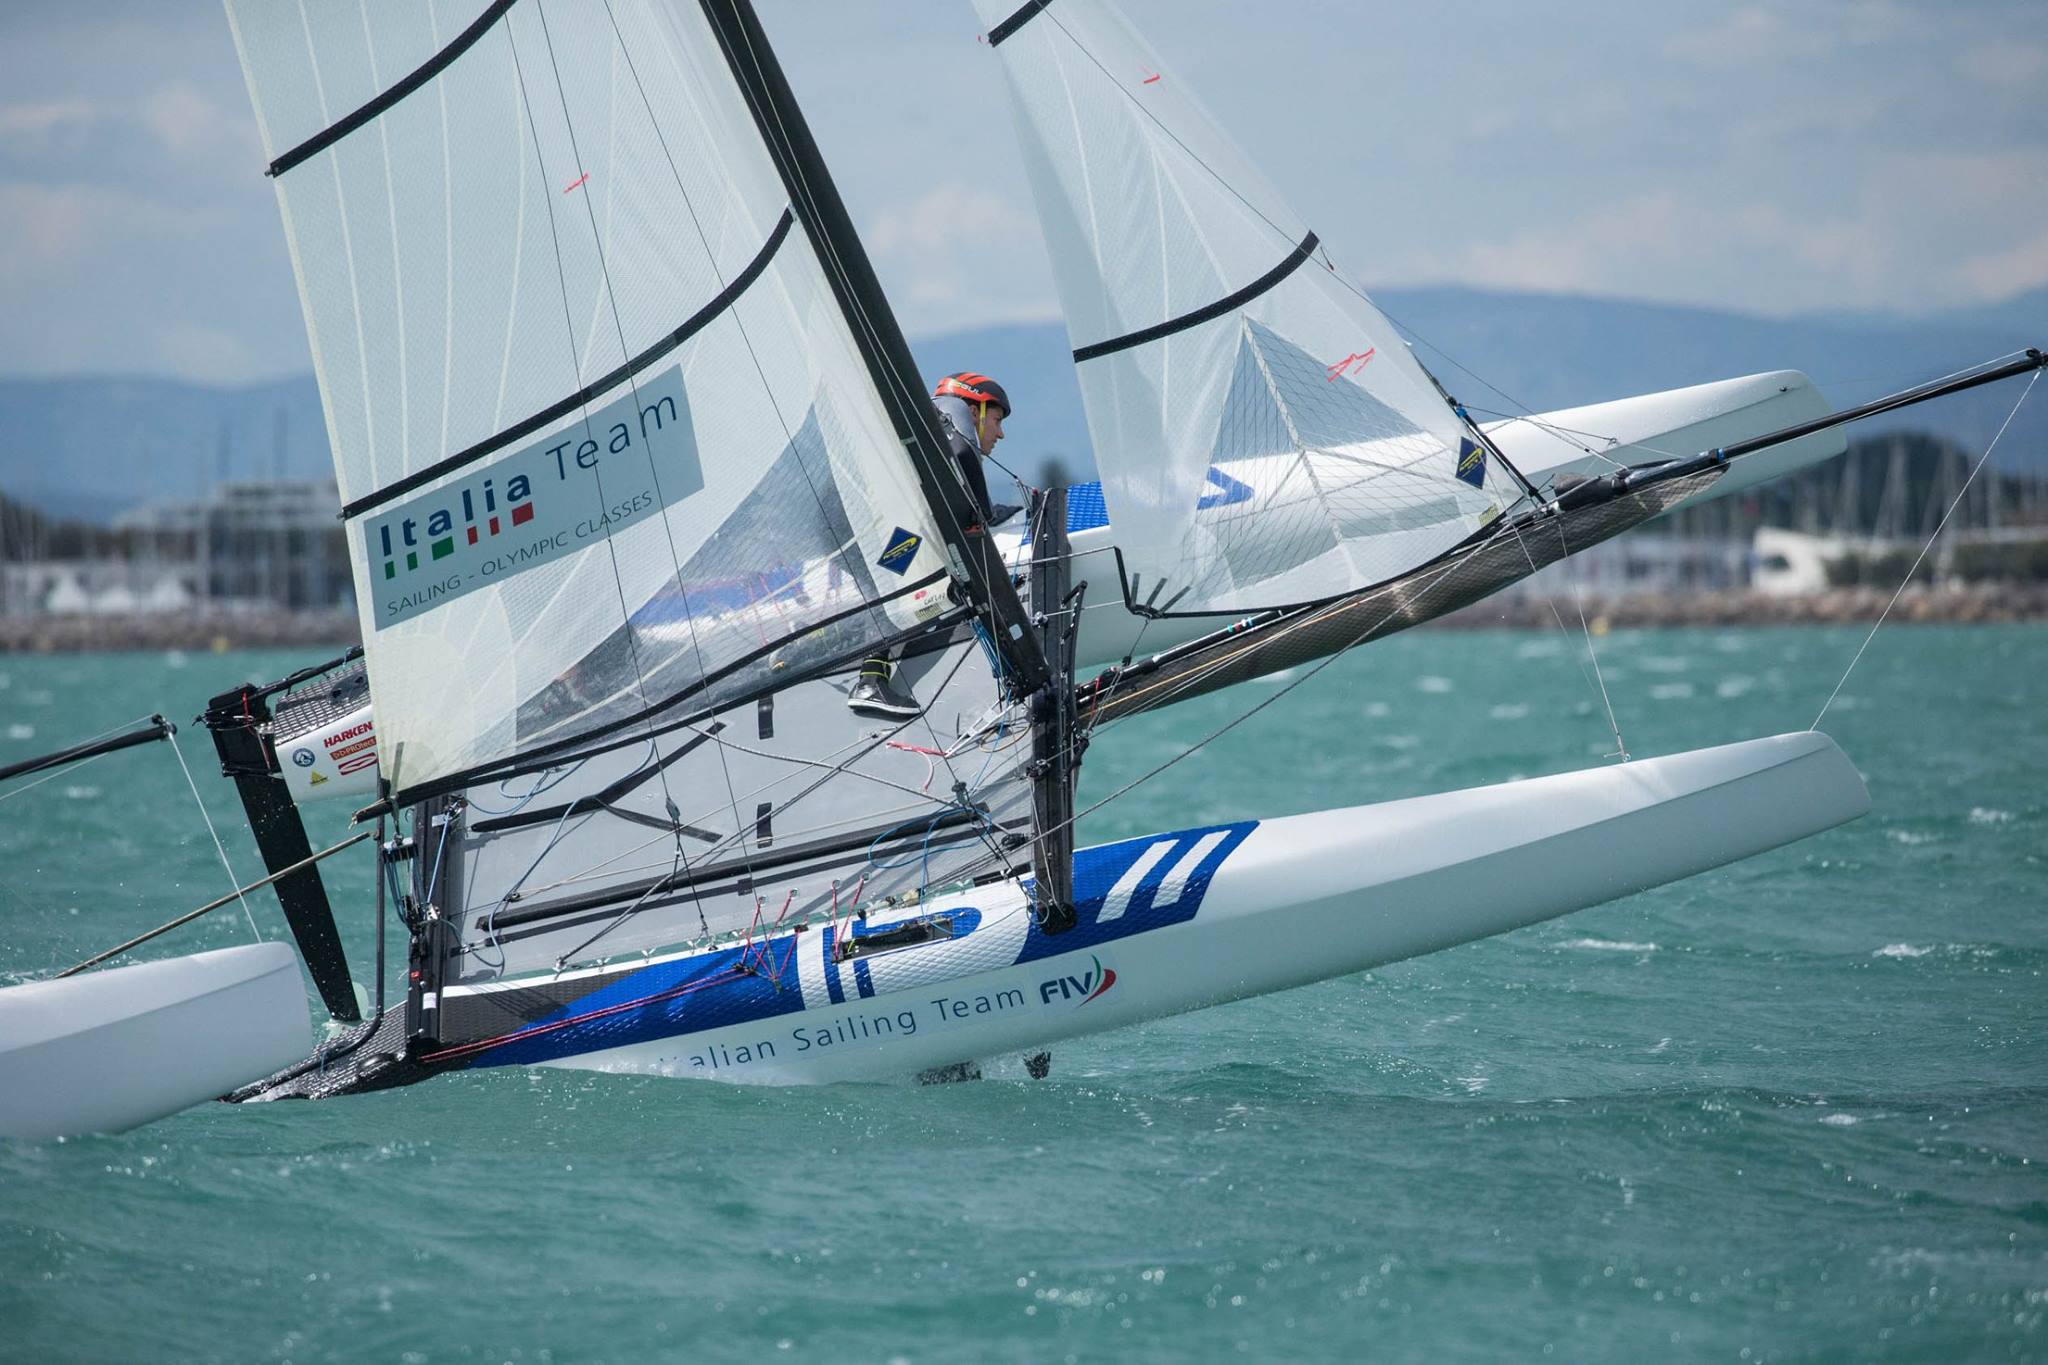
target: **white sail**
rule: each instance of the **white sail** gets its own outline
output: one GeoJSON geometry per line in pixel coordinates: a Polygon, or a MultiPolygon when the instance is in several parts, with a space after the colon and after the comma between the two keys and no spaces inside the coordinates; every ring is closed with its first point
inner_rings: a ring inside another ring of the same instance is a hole
{"type": "Polygon", "coordinates": [[[764,648],[831,624],[835,640],[880,635],[937,611],[945,595],[926,507],[811,247],[701,12],[646,0],[583,4],[465,0],[383,0],[321,5],[229,0],[228,6],[292,247],[348,523],[385,775],[407,789],[627,726],[639,714],[681,694],[734,695],[789,660],[764,648]]]}
{"type": "Polygon", "coordinates": [[[1319,240],[1291,212],[1113,7],[1101,0],[975,0],[1007,73],[1027,167],[1069,330],[1110,516],[1140,599],[1179,610],[1233,610],[1323,597],[1387,580],[1463,540],[1515,497],[1514,479],[1480,448],[1383,316],[1335,273],[1319,240]]]}

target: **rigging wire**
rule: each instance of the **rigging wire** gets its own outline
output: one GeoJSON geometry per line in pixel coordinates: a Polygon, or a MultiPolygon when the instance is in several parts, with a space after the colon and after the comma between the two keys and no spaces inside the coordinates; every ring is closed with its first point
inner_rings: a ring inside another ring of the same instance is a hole
{"type": "Polygon", "coordinates": [[[250,926],[252,933],[260,943],[263,937],[241,888],[240,880],[232,866],[219,835],[208,813],[189,768],[184,759],[173,727],[167,735],[182,772],[221,861],[250,926]]]}
{"type": "MultiPolygon", "coordinates": [[[[1627,763],[1630,756],[1623,741],[1598,661],[1589,624],[1585,617],[1576,582],[1567,570],[1567,584],[1572,590],[1575,603],[1578,607],[1585,644],[1585,656],[1593,666],[1589,675],[1585,661],[1578,661],[1582,678],[1597,686],[1616,745],[1615,753],[1609,755],[1627,763]]],[[[1557,608],[1554,593],[1546,591],[1545,601],[1567,646],[1571,645],[1571,637],[1557,608]]],[[[1540,572],[1517,525],[1513,529],[1531,570],[1531,577],[1540,572]]],[[[1558,529],[1560,542],[1567,552],[1557,563],[1569,563],[1570,553],[1561,524],[1558,529]]]]}
{"type": "Polygon", "coordinates": [[[1816,730],[1867,649],[1949,521],[2039,380],[2042,372],[2037,369],[1989,444],[1973,466],[1961,487],[1858,648],[1840,678],[1810,725],[1809,730],[1816,730]]]}
{"type": "MultiPolygon", "coordinates": [[[[1210,732],[1182,751],[1168,758],[1089,806],[1076,812],[1052,832],[1077,824],[1083,818],[1178,764],[1288,695],[1354,649],[1372,639],[1393,619],[1390,613],[1373,623],[1352,640],[1317,661],[1303,673],[1288,681],[1277,690],[1210,732]]],[[[1485,541],[1469,547],[1444,563],[1434,575],[1416,589],[1418,595],[1439,582],[1492,541],[1485,541]]],[[[1317,612],[1304,620],[1305,624],[1322,614],[1317,612]]]]}
{"type": "MultiPolygon", "coordinates": [[[[626,922],[662,887],[658,879],[612,919],[576,946],[556,958],[558,971],[579,954],[626,922]]],[[[805,799],[839,776],[849,773],[852,763],[879,747],[911,723],[906,721],[884,735],[878,733],[875,742],[842,762],[829,768],[808,787],[801,791],[782,807],[786,810],[805,799]]],[[[751,824],[743,824],[718,844],[700,855],[699,866],[722,849],[746,840],[752,829],[751,824]]],[[[983,814],[983,824],[987,827],[976,829],[989,855],[999,861],[1003,851],[988,837],[994,823],[983,814]]],[[[853,773],[906,792],[920,799],[934,801],[939,799],[915,789],[867,774],[853,773]]],[[[940,687],[940,696],[950,684],[968,655],[963,649],[940,687]]],[[[825,766],[813,760],[761,753],[763,757],[776,758],[809,767],[825,766]]],[[[945,803],[950,810],[958,803],[945,803]]],[[[724,742],[713,736],[714,742],[724,742]]]]}

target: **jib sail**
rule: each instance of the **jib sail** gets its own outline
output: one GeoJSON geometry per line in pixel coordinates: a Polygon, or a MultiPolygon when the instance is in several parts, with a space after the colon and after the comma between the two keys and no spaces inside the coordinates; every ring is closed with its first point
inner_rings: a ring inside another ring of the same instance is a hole
{"type": "Polygon", "coordinates": [[[1376,307],[1337,276],[1319,237],[1298,219],[1112,6],[1097,0],[976,0],[1007,75],[1027,167],[1063,306],[1109,509],[1130,587],[1139,604],[1178,611],[1236,611],[1324,598],[1391,579],[1465,539],[1517,498],[1520,486],[1447,402],[1376,307]]]}

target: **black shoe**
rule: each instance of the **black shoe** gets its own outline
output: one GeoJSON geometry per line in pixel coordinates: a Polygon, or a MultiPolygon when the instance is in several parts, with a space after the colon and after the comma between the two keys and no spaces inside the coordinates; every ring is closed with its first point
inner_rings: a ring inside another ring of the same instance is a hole
{"type": "Polygon", "coordinates": [[[913,698],[896,688],[891,677],[864,673],[857,681],[847,699],[847,706],[857,714],[877,719],[908,720],[920,715],[923,709],[913,698]]]}

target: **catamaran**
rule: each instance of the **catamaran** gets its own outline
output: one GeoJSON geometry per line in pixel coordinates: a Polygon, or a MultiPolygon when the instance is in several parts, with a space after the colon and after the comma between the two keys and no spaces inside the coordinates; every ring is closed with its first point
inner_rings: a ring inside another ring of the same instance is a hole
{"type": "Polygon", "coordinates": [[[1791,371],[1483,425],[1454,400],[1162,62],[1105,0],[978,0],[991,60],[1002,65],[1070,337],[1102,481],[1034,492],[1023,514],[989,528],[953,468],[930,398],[790,87],[747,0],[446,0],[362,9],[227,1],[295,264],[352,550],[363,647],[274,683],[225,689],[202,717],[240,794],[297,948],[277,941],[0,990],[0,1132],[29,1136],[128,1126],[207,1098],[333,1097],[487,1066],[546,1065],[776,1083],[951,1075],[1066,1038],[1332,977],[1510,930],[1775,848],[1864,814],[1864,783],[1831,739],[1812,731],[1375,805],[1191,828],[1076,849],[1076,772],[1124,720],[1248,679],[1325,661],[1471,602],[1656,515],[1834,455],[1850,418],[2040,367],[2038,351],[1840,414],[1791,371]],[[298,803],[352,797],[375,849],[378,946],[369,988],[358,988],[298,803]],[[891,656],[920,713],[880,724],[845,705],[863,659],[891,656]],[[308,1055],[299,965],[339,1027],[308,1055]],[[386,924],[403,954],[402,986],[387,996],[386,924]]]}

